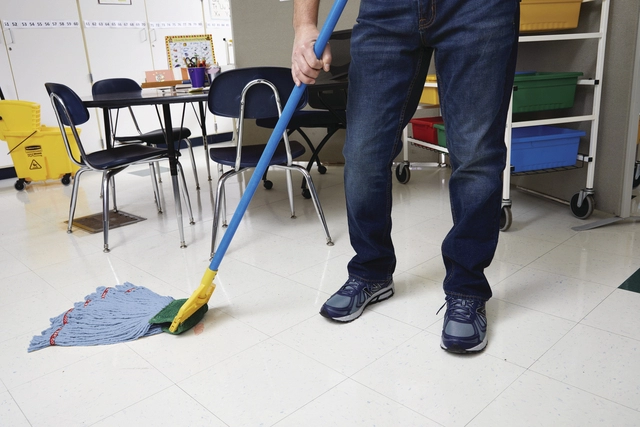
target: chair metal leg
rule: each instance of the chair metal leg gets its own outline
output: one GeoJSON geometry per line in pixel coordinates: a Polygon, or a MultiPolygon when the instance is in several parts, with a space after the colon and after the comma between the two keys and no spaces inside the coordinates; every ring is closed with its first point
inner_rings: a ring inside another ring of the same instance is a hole
{"type": "Polygon", "coordinates": [[[193,151],[191,142],[189,138],[185,138],[189,151],[192,166],[196,184],[196,190],[200,190],[200,186],[197,172],[197,168],[193,151]]]}
{"type": "Polygon", "coordinates": [[[73,186],[71,197],[69,213],[68,226],[67,233],[72,233],[73,218],[74,218],[77,201],[77,196],[79,188],[80,178],[82,174],[89,169],[84,169],[80,168],[76,173],[73,186]]]}
{"type": "Polygon", "coordinates": [[[310,191],[316,212],[323,226],[325,232],[326,238],[326,244],[329,246],[333,246],[333,242],[328,229],[323,211],[321,206],[319,200],[316,189],[310,174],[305,168],[299,165],[294,164],[290,166],[277,166],[283,168],[299,170],[303,175],[305,177],[306,183],[310,191]]]}
{"type": "MultiPolygon", "coordinates": [[[[226,209],[224,208],[225,202],[225,183],[228,178],[239,173],[234,170],[230,170],[222,175],[218,180],[214,210],[214,215],[212,228],[211,249],[210,258],[213,258],[215,252],[215,248],[218,226],[220,220],[221,210],[226,217],[226,209]]],[[[226,219],[223,215],[223,221],[226,225],[226,219]]]]}
{"type": "Polygon", "coordinates": [[[156,178],[155,163],[150,161],[149,165],[150,173],[154,195],[158,211],[158,213],[162,214],[163,213],[162,204],[160,196],[159,187],[156,178]]]}
{"type": "Polygon", "coordinates": [[[110,176],[109,180],[111,184],[114,212],[118,212],[115,184],[115,173],[112,174],[111,171],[105,173],[110,176]]]}
{"type": "MultiPolygon", "coordinates": [[[[221,204],[222,211],[222,215],[223,221],[222,226],[225,227],[227,226],[226,217],[226,198],[225,193],[223,187],[222,198],[222,206],[221,204]]],[[[220,164],[218,164],[218,182],[224,174],[223,166],[220,164]]]]}
{"type": "Polygon", "coordinates": [[[296,218],[294,205],[293,194],[292,178],[290,168],[285,171],[286,175],[287,187],[289,202],[291,214],[291,218],[296,218]]]}
{"type": "Polygon", "coordinates": [[[103,174],[102,184],[103,196],[103,237],[104,241],[103,248],[103,252],[107,253],[110,252],[108,243],[109,225],[109,184],[113,185],[113,176],[112,171],[105,171],[103,174]]]}
{"type": "Polygon", "coordinates": [[[182,188],[181,192],[183,196],[187,209],[191,225],[195,224],[193,216],[192,208],[190,198],[188,191],[186,180],[184,174],[183,169],[180,163],[178,161],[177,166],[178,170],[182,183],[182,188]]]}

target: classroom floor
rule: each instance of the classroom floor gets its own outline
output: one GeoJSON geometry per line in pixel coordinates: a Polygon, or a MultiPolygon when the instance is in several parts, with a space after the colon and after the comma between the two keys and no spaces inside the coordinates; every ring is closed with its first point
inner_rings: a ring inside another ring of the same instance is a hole
{"type": "MultiPolygon", "coordinates": [[[[447,187],[449,170],[430,167],[414,171],[407,186],[394,182],[394,237],[398,258],[395,297],[367,309],[358,321],[338,325],[317,314],[322,304],[346,280],[345,267],[352,254],[347,232],[341,167],[330,166],[326,175],[313,173],[335,246],[327,246],[311,202],[296,194],[297,219],[289,219],[283,173],[273,172],[274,189],[259,188],[220,268],[204,324],[180,336],[162,334],[127,343],[89,347],[50,347],[27,354],[29,340],[49,326],[49,321],[101,286],[113,286],[127,281],[176,298],[185,298],[196,288],[208,264],[214,183],[207,182],[203,153],[198,160],[202,189],[197,193],[187,158],[183,156],[197,224],[184,223],[188,248],[180,249],[170,182],[167,172],[162,185],[166,213],[158,215],[145,166],[123,172],[117,178],[119,208],[148,219],[110,231],[111,254],[102,253],[102,235],[79,230],[67,235],[65,223],[71,189],[55,181],[31,184],[23,193],[13,189],[13,180],[0,180],[0,308],[4,325],[0,337],[0,426],[478,426],[639,426],[640,418],[640,293],[618,288],[640,268],[640,223],[628,220],[594,230],[577,232],[570,227],[586,223],[573,217],[567,206],[513,189],[513,226],[501,235],[496,257],[487,272],[495,294],[488,304],[489,342],[485,352],[472,356],[450,355],[439,348],[443,301],[440,244],[451,224],[447,187]]],[[[78,217],[101,212],[98,173],[83,176],[77,211],[78,217]]],[[[243,182],[233,181],[227,188],[229,214],[237,202],[243,182]]],[[[587,221],[608,217],[597,212],[587,221]]]]}

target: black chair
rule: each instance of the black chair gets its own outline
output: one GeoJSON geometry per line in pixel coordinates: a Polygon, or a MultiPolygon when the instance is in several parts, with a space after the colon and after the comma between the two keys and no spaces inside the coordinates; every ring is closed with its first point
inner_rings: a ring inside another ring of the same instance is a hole
{"type": "MultiPolygon", "coordinates": [[[[115,117],[111,117],[112,129],[113,140],[120,143],[145,143],[157,147],[166,147],[165,129],[158,129],[148,132],[141,131],[134,113],[132,107],[128,107],[129,112],[134,125],[138,133],[137,135],[121,136],[116,134],[118,122],[119,110],[117,108],[115,117]]],[[[134,80],[126,78],[111,78],[97,81],[92,85],[92,95],[133,92],[139,94],[142,90],[141,86],[134,80]]],[[[189,138],[191,135],[191,131],[183,126],[172,128],[173,136],[173,140],[177,142],[177,150],[180,146],[181,141],[185,141],[189,151],[192,166],[196,184],[196,189],[199,190],[200,188],[196,165],[191,142],[189,138]]],[[[108,113],[112,114],[112,110],[108,113]]]]}
{"type": "MultiPolygon", "coordinates": [[[[351,59],[350,50],[351,29],[333,32],[330,39],[332,55],[332,64],[329,72],[322,71],[315,84],[308,87],[309,96],[308,103],[311,109],[296,111],[293,115],[287,127],[288,136],[296,132],[304,139],[311,151],[312,155],[307,165],[308,172],[316,162],[319,174],[326,174],[326,168],[319,159],[319,153],[325,145],[338,130],[346,128],[346,96],[348,76],[348,70],[351,59]],[[304,129],[312,129],[326,129],[326,133],[316,148],[304,129]]],[[[277,121],[277,117],[256,120],[257,126],[273,129],[277,121]]],[[[310,195],[303,179],[301,188],[303,196],[308,199],[310,195]]]]}
{"type": "MultiPolygon", "coordinates": [[[[103,220],[104,252],[109,252],[108,236],[109,226],[109,186],[113,184],[113,177],[130,165],[148,163],[168,158],[168,149],[160,148],[139,144],[122,145],[92,152],[87,152],[80,139],[78,126],[87,122],[90,118],[89,111],[75,92],[65,85],[53,83],[44,83],[50,97],[68,155],[72,162],[81,167],[76,173],[72,191],[67,232],[71,234],[76,204],[80,178],[85,171],[97,171],[103,173],[102,181],[103,203],[103,220]],[[69,128],[73,137],[71,141],[67,135],[66,128],[69,128]],[[77,150],[71,149],[77,147],[77,150]]],[[[186,192],[186,183],[182,169],[178,163],[183,186],[183,192],[186,192]]],[[[190,217],[193,217],[187,193],[183,193],[186,199],[190,217]]],[[[114,192],[113,196],[114,212],[118,211],[114,192]]]]}
{"type": "MultiPolygon", "coordinates": [[[[227,179],[239,173],[256,166],[267,144],[247,144],[243,139],[244,120],[257,119],[279,116],[294,86],[290,68],[276,67],[256,67],[230,70],[221,74],[214,79],[209,91],[208,106],[210,112],[218,116],[238,119],[238,138],[236,147],[210,148],[210,157],[215,162],[232,168],[219,178],[215,202],[211,250],[211,257],[214,253],[218,225],[221,211],[224,210],[224,186],[227,179]]],[[[308,171],[303,167],[293,163],[293,159],[300,157],[305,151],[304,146],[296,141],[289,141],[286,131],[269,163],[270,167],[286,169],[291,216],[295,219],[291,179],[291,170],[297,170],[302,173],[309,188],[316,211],[325,231],[327,245],[333,245],[314,184],[308,171]]],[[[306,91],[296,108],[302,108],[306,103],[306,91]]],[[[226,226],[226,217],[223,213],[223,226],[226,226]]]]}

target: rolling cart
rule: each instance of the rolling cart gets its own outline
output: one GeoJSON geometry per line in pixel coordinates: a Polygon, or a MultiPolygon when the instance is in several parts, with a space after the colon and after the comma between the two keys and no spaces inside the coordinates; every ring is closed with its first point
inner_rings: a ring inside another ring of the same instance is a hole
{"type": "MultiPolygon", "coordinates": [[[[507,164],[503,176],[503,195],[500,230],[505,231],[509,229],[512,223],[510,190],[511,176],[523,174],[550,172],[575,168],[587,164],[587,176],[585,188],[576,193],[570,200],[570,208],[573,215],[581,219],[587,219],[593,212],[595,204],[594,197],[595,162],[602,90],[602,82],[604,71],[605,48],[610,4],[610,0],[582,0],[582,3],[591,2],[600,2],[600,20],[598,32],[557,34],[527,35],[520,35],[519,43],[532,42],[546,42],[572,40],[594,39],[598,41],[595,75],[591,78],[581,78],[577,79],[577,85],[590,86],[594,88],[592,112],[588,115],[554,118],[550,119],[513,122],[512,118],[513,108],[513,93],[508,115],[507,124],[505,132],[505,141],[507,148],[507,164]],[[551,167],[530,171],[520,172],[514,171],[512,160],[512,134],[515,129],[536,126],[544,126],[580,122],[591,122],[588,153],[584,154],[578,153],[575,162],[580,166],[551,167]]],[[[396,168],[396,176],[400,183],[408,183],[410,176],[410,163],[408,157],[408,143],[439,152],[441,157],[449,153],[445,147],[433,144],[409,136],[406,128],[403,137],[403,147],[404,159],[396,168]]],[[[425,88],[437,87],[437,83],[426,81],[425,88]]],[[[517,83],[513,90],[518,90],[517,83]]]]}

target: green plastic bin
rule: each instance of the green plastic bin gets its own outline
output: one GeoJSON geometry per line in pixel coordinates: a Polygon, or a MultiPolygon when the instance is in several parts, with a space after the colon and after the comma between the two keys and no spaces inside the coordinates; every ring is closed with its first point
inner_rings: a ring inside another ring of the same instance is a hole
{"type": "Polygon", "coordinates": [[[584,74],[580,72],[532,72],[528,73],[517,73],[514,80],[513,106],[513,112],[517,113],[539,111],[570,108],[573,106],[578,78],[584,74]]]}
{"type": "Polygon", "coordinates": [[[438,145],[443,147],[447,147],[447,143],[445,129],[445,125],[443,124],[434,124],[434,128],[436,128],[437,132],[437,137],[438,145]]]}

